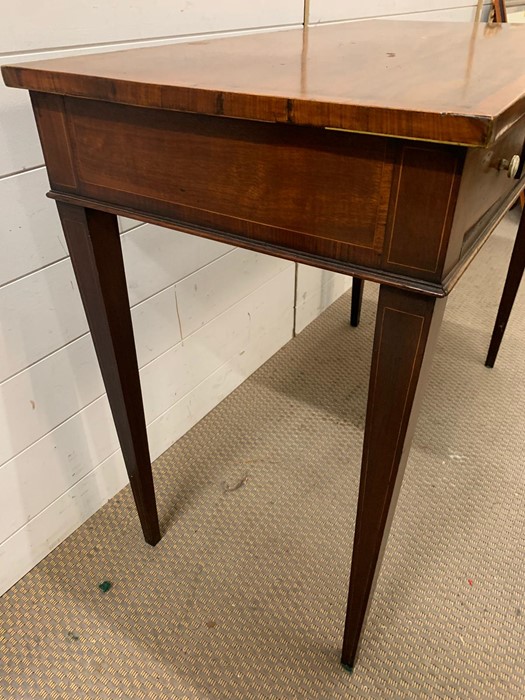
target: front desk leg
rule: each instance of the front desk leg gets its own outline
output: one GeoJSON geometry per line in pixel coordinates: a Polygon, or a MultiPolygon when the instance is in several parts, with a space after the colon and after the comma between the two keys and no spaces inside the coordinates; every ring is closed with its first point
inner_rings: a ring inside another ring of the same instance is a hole
{"type": "Polygon", "coordinates": [[[146,542],[154,546],[160,539],[160,532],[154,490],[138,367],[117,218],[111,214],[81,207],[57,202],[60,217],[111,408],[139,517],[146,542]]]}
{"type": "Polygon", "coordinates": [[[377,578],[406,463],[438,332],[444,311],[446,299],[438,299],[381,285],[375,333],[364,440],[360,486],[342,656],[342,662],[350,671],[355,664],[360,638],[377,578]]]}

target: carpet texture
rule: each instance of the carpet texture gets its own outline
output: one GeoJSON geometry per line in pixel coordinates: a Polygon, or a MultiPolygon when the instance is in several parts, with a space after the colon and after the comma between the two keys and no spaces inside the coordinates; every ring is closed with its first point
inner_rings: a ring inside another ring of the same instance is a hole
{"type": "Polygon", "coordinates": [[[0,599],[0,697],[7,699],[248,699],[446,698],[506,700],[525,697],[525,453],[523,441],[525,422],[525,293],[519,295],[495,369],[483,365],[517,223],[517,211],[505,218],[449,299],[435,361],[356,670],[350,675],[339,664],[356,504],[377,287],[367,283],[360,328],[348,326],[349,296],[345,295],[154,463],[154,471],[164,538],[154,550],[143,543],[129,488],[120,493],[0,599]],[[105,594],[97,585],[106,579],[114,584],[105,594]]]}

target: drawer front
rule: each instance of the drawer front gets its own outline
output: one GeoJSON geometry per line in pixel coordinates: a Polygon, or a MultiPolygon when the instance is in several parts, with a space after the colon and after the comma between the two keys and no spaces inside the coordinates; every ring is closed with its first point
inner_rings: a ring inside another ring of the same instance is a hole
{"type": "Polygon", "coordinates": [[[65,102],[79,194],[139,210],[154,212],[186,225],[195,225],[347,262],[369,265],[381,255],[393,166],[392,143],[387,138],[295,126],[157,110],[68,98],[65,102]]]}
{"type": "Polygon", "coordinates": [[[511,193],[523,171],[523,160],[525,156],[525,116],[489,149],[476,148],[469,149],[465,163],[452,231],[452,235],[459,243],[460,252],[466,250],[483,230],[478,224],[492,207],[511,193]],[[503,166],[510,163],[514,155],[520,158],[520,166],[515,176],[509,177],[510,171],[503,166]]]}

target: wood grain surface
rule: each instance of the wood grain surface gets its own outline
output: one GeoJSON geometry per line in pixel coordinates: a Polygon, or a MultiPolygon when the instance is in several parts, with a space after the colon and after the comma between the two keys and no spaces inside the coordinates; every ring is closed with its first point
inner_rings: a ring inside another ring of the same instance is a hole
{"type": "Polygon", "coordinates": [[[178,216],[181,221],[230,231],[256,239],[274,241],[277,234],[280,244],[348,259],[357,259],[364,264],[374,262],[382,248],[386,218],[381,202],[388,201],[392,167],[392,155],[385,138],[300,127],[131,107],[69,98],[66,105],[80,193],[93,198],[178,216]]]}
{"type": "Polygon", "coordinates": [[[41,91],[158,108],[343,129],[469,145],[489,145],[521,116],[525,103],[525,27],[513,25],[371,20],[278,32],[36,62],[2,68],[6,85],[41,91]]]}

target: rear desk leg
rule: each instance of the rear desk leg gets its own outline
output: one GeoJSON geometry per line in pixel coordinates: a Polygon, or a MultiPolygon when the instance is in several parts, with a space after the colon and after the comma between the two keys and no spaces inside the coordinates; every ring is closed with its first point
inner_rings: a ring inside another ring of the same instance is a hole
{"type": "Polygon", "coordinates": [[[351,307],[350,324],[353,328],[359,326],[362,304],[362,298],[363,294],[364,280],[359,278],[353,277],[352,281],[351,300],[351,307]]]}
{"type": "Polygon", "coordinates": [[[522,213],[505,283],[503,292],[495,324],[485,365],[491,368],[494,366],[519,287],[522,279],[525,266],[525,208],[522,213]]]}

